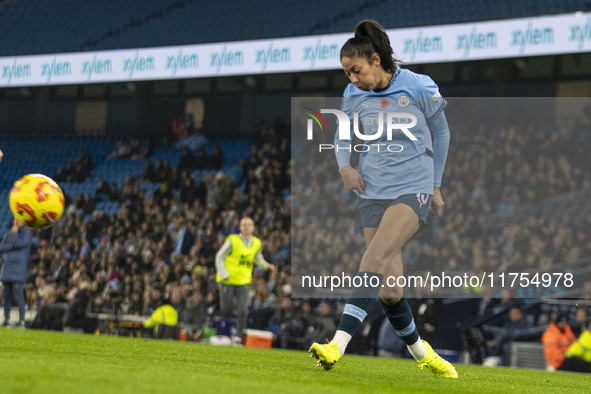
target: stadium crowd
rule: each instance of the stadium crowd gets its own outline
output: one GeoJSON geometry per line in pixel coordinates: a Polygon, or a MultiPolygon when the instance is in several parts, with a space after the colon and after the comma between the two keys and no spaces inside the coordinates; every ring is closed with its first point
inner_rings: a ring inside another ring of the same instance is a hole
{"type": "MultiPolygon", "coordinates": [[[[216,149],[213,158],[207,158],[202,147],[195,151],[181,146],[182,156],[177,166],[163,159],[154,163],[147,159],[143,177],[128,177],[121,187],[107,179],[99,182],[94,196],[82,195],[68,205],[61,220],[51,229],[38,234],[25,292],[29,309],[40,310],[44,307],[70,303],[78,289],[88,290],[91,312],[148,316],[165,301],[179,311],[179,321],[199,326],[211,324],[211,319],[219,313],[214,257],[226,236],[237,231],[241,216],[251,216],[257,227],[255,233],[262,241],[264,258],[277,267],[277,275],[271,275],[255,269],[251,289],[252,300],[249,327],[273,330],[276,336],[275,346],[305,349],[313,341],[320,341],[334,330],[343,305],[340,299],[321,301],[292,297],[292,272],[330,275],[356,271],[364,249],[362,234],[356,229],[353,212],[354,194],[343,189],[332,155],[300,155],[292,163],[288,127],[280,122],[270,126],[262,121],[252,142],[250,154],[226,173],[216,172],[223,163],[223,151],[216,149]],[[120,203],[120,212],[109,217],[95,207],[100,200],[120,203]],[[192,178],[191,169],[206,167],[211,170],[199,183],[192,178]],[[156,190],[146,191],[138,187],[141,181],[160,183],[156,190]],[[294,175],[293,196],[289,192],[293,170],[294,175]]],[[[591,256],[591,243],[585,235],[591,230],[591,210],[587,208],[579,217],[565,216],[558,221],[532,217],[524,223],[506,228],[499,233],[491,233],[480,223],[481,216],[514,210],[520,206],[591,186],[591,160],[580,144],[590,138],[591,123],[588,118],[575,128],[565,128],[550,132],[534,129],[522,134],[517,126],[495,129],[455,130],[444,177],[445,215],[405,246],[403,259],[408,270],[444,270],[499,271],[518,263],[531,267],[543,267],[591,256]]],[[[39,313],[41,328],[59,327],[59,323],[39,313]]]]}
{"type": "MultiPolygon", "coordinates": [[[[591,159],[585,152],[584,144],[591,136],[591,122],[587,115],[574,127],[566,127],[551,131],[533,129],[523,132],[517,125],[495,129],[480,127],[475,130],[454,130],[446,167],[442,191],[445,203],[445,214],[440,218],[434,218],[431,226],[407,243],[404,249],[406,272],[432,271],[501,272],[514,269],[548,268],[556,264],[574,262],[591,255],[591,241],[586,235],[591,229],[591,206],[584,201],[578,208],[575,216],[558,212],[549,212],[558,215],[530,216],[525,220],[499,229],[486,227],[482,219],[499,214],[516,212],[520,207],[571,192],[591,189],[591,159]]],[[[355,202],[353,193],[342,190],[340,178],[336,174],[334,159],[325,154],[308,155],[296,165],[301,167],[294,177],[302,182],[294,184],[294,202],[306,202],[295,207],[294,244],[302,247],[294,248],[294,264],[300,269],[300,262],[314,261],[314,265],[301,263],[302,273],[330,275],[356,271],[364,243],[362,236],[355,228],[353,207],[355,202]]]]}

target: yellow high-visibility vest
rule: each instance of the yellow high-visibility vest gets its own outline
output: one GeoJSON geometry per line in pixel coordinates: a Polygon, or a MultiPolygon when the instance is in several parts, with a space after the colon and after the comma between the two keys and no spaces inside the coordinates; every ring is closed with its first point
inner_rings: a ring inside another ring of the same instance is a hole
{"type": "Polygon", "coordinates": [[[226,284],[238,286],[241,285],[250,284],[252,279],[252,269],[255,256],[261,247],[261,242],[259,238],[253,236],[253,241],[251,247],[247,247],[244,243],[241,237],[237,234],[233,234],[228,237],[232,243],[232,251],[225,261],[225,266],[230,276],[227,281],[222,280],[219,274],[216,275],[216,281],[226,284]]]}
{"type": "Polygon", "coordinates": [[[148,328],[153,327],[157,325],[161,325],[173,326],[177,325],[178,319],[178,313],[171,305],[167,304],[159,307],[155,310],[151,316],[151,318],[144,322],[144,326],[148,328]]]}

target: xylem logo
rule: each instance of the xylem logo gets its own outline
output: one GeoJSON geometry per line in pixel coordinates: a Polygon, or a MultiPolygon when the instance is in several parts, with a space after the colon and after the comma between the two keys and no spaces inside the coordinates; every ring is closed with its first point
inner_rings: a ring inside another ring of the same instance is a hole
{"type": "Polygon", "coordinates": [[[328,45],[322,44],[322,40],[318,39],[315,46],[306,46],[304,49],[304,56],[303,61],[308,62],[311,68],[313,68],[317,60],[322,60],[339,59],[339,49],[336,44],[328,45]]]}
{"type": "Polygon", "coordinates": [[[42,71],[41,76],[46,78],[46,82],[50,82],[53,76],[57,77],[67,75],[71,75],[72,71],[71,64],[70,62],[57,62],[54,56],[52,63],[42,63],[42,71]]]}
{"type": "Polygon", "coordinates": [[[139,52],[136,52],[134,57],[126,58],[125,57],[124,62],[123,73],[127,72],[129,79],[133,77],[134,72],[140,72],[154,70],[155,66],[155,62],[154,57],[150,56],[146,57],[139,56],[139,52]]]}
{"type": "Polygon", "coordinates": [[[470,34],[462,34],[457,36],[457,41],[456,50],[462,50],[464,58],[468,57],[472,49],[481,50],[479,49],[496,48],[497,46],[497,37],[495,32],[485,32],[487,33],[478,32],[476,27],[473,27],[470,34]]]}
{"type": "Polygon", "coordinates": [[[422,53],[441,52],[443,49],[443,45],[441,36],[423,37],[423,33],[424,32],[420,31],[415,39],[410,38],[404,40],[404,47],[403,52],[411,55],[410,61],[415,60],[417,53],[422,53]]]}
{"type": "Polygon", "coordinates": [[[574,25],[570,26],[570,35],[568,41],[577,43],[577,49],[582,49],[584,45],[587,40],[591,41],[591,18],[587,18],[585,25],[574,25]]]}
{"type": "Polygon", "coordinates": [[[97,59],[97,55],[95,55],[92,60],[87,60],[82,63],[82,74],[87,76],[87,80],[91,79],[93,75],[97,74],[112,73],[112,61],[109,59],[97,59]]]}
{"type": "Polygon", "coordinates": [[[10,85],[13,79],[19,79],[24,78],[31,77],[31,65],[27,63],[28,64],[18,64],[15,58],[13,63],[9,65],[4,65],[2,68],[2,80],[6,79],[8,85],[10,85]]]}
{"type": "Polygon", "coordinates": [[[288,47],[278,48],[274,48],[272,42],[269,44],[267,49],[256,50],[256,57],[255,64],[262,64],[262,70],[266,70],[268,63],[278,64],[279,63],[285,63],[290,62],[290,50],[288,47]]]}
{"type": "Polygon", "coordinates": [[[554,43],[554,31],[552,27],[547,27],[541,28],[533,27],[533,23],[529,22],[525,30],[516,30],[512,31],[512,39],[511,46],[517,46],[519,49],[519,53],[523,53],[528,45],[535,46],[545,44],[554,43]]]}
{"type": "MultiPolygon", "coordinates": [[[[394,132],[399,131],[412,141],[418,140],[409,129],[417,125],[417,117],[411,113],[397,112],[390,112],[386,113],[380,112],[376,121],[371,120],[377,127],[376,133],[368,135],[361,133],[359,129],[359,112],[353,112],[353,132],[356,137],[363,141],[368,142],[375,141],[381,138],[385,132],[387,141],[392,141],[394,132]]],[[[313,136],[314,122],[318,125],[321,131],[328,130],[327,122],[321,114],[331,114],[335,115],[338,121],[338,140],[352,140],[351,127],[351,121],[345,112],[334,109],[320,109],[320,113],[311,108],[306,107],[306,114],[311,118],[307,120],[307,140],[313,140],[313,136]]],[[[319,151],[326,150],[333,150],[352,149],[357,152],[366,152],[373,150],[380,152],[386,151],[391,152],[400,152],[404,149],[402,145],[398,144],[386,144],[382,143],[370,144],[365,143],[346,147],[336,146],[332,144],[319,144],[319,151]]]]}
{"type": "Polygon", "coordinates": [[[227,51],[226,45],[224,45],[222,52],[212,53],[210,59],[210,67],[213,67],[216,71],[218,74],[223,67],[229,67],[237,65],[244,65],[244,56],[243,51],[227,51]]]}
{"type": "Polygon", "coordinates": [[[195,53],[191,54],[184,54],[181,48],[176,56],[172,55],[167,57],[167,63],[166,70],[172,70],[172,76],[176,75],[178,69],[184,70],[189,69],[194,69],[199,67],[198,56],[199,55],[195,53]]]}

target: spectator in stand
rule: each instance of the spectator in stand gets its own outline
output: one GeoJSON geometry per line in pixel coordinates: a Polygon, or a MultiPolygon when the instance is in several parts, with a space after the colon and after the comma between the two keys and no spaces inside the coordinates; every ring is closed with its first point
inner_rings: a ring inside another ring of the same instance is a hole
{"type": "Polygon", "coordinates": [[[181,203],[193,204],[196,198],[196,188],[192,177],[188,176],[183,178],[180,190],[179,198],[181,203]]]}
{"type": "Polygon", "coordinates": [[[116,147],[114,151],[109,155],[109,159],[118,159],[129,158],[131,154],[131,147],[130,145],[125,143],[123,140],[119,140],[116,145],[116,147]]]}
{"type": "Polygon", "coordinates": [[[53,178],[57,182],[74,182],[78,183],[83,181],[89,176],[91,172],[95,167],[95,165],[92,159],[92,156],[88,154],[82,153],[79,157],[75,162],[68,162],[65,167],[57,171],[53,178]]]}
{"type": "Polygon", "coordinates": [[[200,291],[196,290],[191,292],[191,294],[187,300],[186,306],[181,313],[180,317],[180,321],[187,324],[191,325],[196,330],[203,327],[206,323],[207,319],[207,304],[203,296],[200,291]]]}
{"type": "Polygon", "coordinates": [[[82,194],[77,197],[76,201],[76,205],[79,210],[84,214],[82,215],[88,215],[92,214],[95,208],[96,204],[95,200],[88,194],[82,194]]]}
{"type": "Polygon", "coordinates": [[[157,180],[157,176],[156,171],[150,160],[146,159],[145,161],[144,172],[142,176],[142,179],[147,182],[156,182],[157,180]]]}
{"type": "Polygon", "coordinates": [[[120,194],[118,185],[116,182],[112,182],[111,185],[109,194],[110,196],[111,201],[116,201],[114,202],[120,201],[120,194]]]}
{"type": "Polygon", "coordinates": [[[224,163],[224,154],[219,145],[216,145],[212,153],[209,158],[209,167],[214,170],[219,170],[223,167],[224,163]]]}
{"type": "Polygon", "coordinates": [[[171,141],[179,141],[187,136],[187,131],[185,119],[184,115],[182,113],[178,113],[171,121],[170,128],[171,141]]]}
{"type": "Polygon", "coordinates": [[[181,287],[176,284],[179,282],[175,282],[170,286],[170,290],[168,299],[170,304],[177,312],[180,315],[185,308],[185,300],[184,300],[181,287]]]}
{"type": "Polygon", "coordinates": [[[128,159],[126,158],[136,159],[143,158],[150,155],[152,150],[151,144],[149,140],[141,141],[137,138],[130,138],[128,143],[123,140],[119,140],[117,143],[116,149],[109,155],[109,159],[128,159]]]}
{"type": "Polygon", "coordinates": [[[190,249],[193,245],[195,240],[195,236],[189,227],[186,219],[182,217],[178,217],[175,221],[176,234],[173,255],[188,255],[190,249]]]}
{"type": "Polygon", "coordinates": [[[251,322],[250,326],[255,329],[264,330],[269,329],[269,323],[275,312],[278,309],[279,303],[277,296],[271,292],[264,278],[262,277],[257,277],[253,282],[254,293],[250,313],[249,319],[251,322]]]}
{"type": "Polygon", "coordinates": [[[583,332],[588,331],[588,326],[590,322],[588,318],[587,309],[579,308],[576,312],[575,317],[575,321],[572,328],[573,332],[578,338],[583,332]]]}
{"type": "Polygon", "coordinates": [[[159,182],[164,182],[169,180],[172,170],[169,160],[158,160],[156,163],[156,169],[155,167],[156,175],[156,181],[159,182]]]}
{"type": "Polygon", "coordinates": [[[420,336],[428,342],[430,342],[434,339],[435,332],[443,306],[442,298],[422,298],[414,301],[412,309],[415,317],[415,323],[419,331],[420,336]]]}
{"type": "Polygon", "coordinates": [[[142,311],[141,295],[138,291],[134,291],[131,296],[130,305],[128,310],[128,314],[135,315],[140,315],[142,311]]]}
{"type": "Polygon", "coordinates": [[[194,132],[190,133],[187,137],[183,138],[177,142],[176,146],[177,150],[181,150],[184,148],[188,148],[192,153],[196,153],[207,145],[209,141],[208,138],[201,133],[201,130],[196,129],[194,132]]]}
{"type": "Polygon", "coordinates": [[[277,341],[276,345],[284,349],[296,349],[303,350],[307,348],[306,337],[310,333],[313,317],[311,307],[309,302],[305,301],[301,303],[295,302],[289,297],[285,297],[281,299],[280,308],[277,308],[274,315],[271,319],[270,324],[275,330],[277,337],[277,341]]]}
{"type": "Polygon", "coordinates": [[[193,162],[193,168],[198,169],[203,169],[207,168],[208,164],[208,160],[206,152],[204,148],[200,148],[196,153],[193,162]]]}
{"type": "Polygon", "coordinates": [[[110,189],[108,184],[102,179],[99,179],[97,187],[95,191],[95,199],[100,202],[106,202],[110,201],[110,189]]]}
{"type": "Polygon", "coordinates": [[[323,301],[316,309],[317,314],[315,316],[312,321],[312,325],[313,329],[309,334],[308,339],[309,342],[320,342],[324,341],[328,338],[333,334],[337,327],[335,323],[335,318],[331,305],[323,301]]]}
{"type": "Polygon", "coordinates": [[[152,285],[148,284],[146,287],[146,291],[147,293],[144,297],[145,305],[141,315],[151,315],[162,303],[162,299],[163,299],[162,295],[161,284],[155,283],[152,285]]]}
{"type": "Polygon", "coordinates": [[[181,157],[178,166],[179,169],[184,170],[190,170],[195,167],[194,166],[194,160],[193,156],[191,152],[187,147],[183,147],[181,150],[181,157]]]}

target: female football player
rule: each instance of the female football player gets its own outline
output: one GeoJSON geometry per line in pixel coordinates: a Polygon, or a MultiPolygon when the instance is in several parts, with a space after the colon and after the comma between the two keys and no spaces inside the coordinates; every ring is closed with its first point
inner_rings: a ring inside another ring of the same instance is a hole
{"type": "Polygon", "coordinates": [[[443,212],[444,204],[440,191],[440,187],[450,139],[449,127],[443,111],[447,103],[439,94],[437,85],[429,77],[400,68],[394,57],[388,36],[380,24],[371,20],[363,20],[354,27],[355,36],[347,41],[341,49],[340,57],[342,66],[351,83],[344,89],[343,110],[353,120],[356,111],[365,136],[376,136],[374,141],[366,141],[357,170],[350,166],[351,139],[340,139],[339,133],[335,136],[336,156],[344,186],[358,194],[357,223],[363,232],[367,248],[362,258],[358,275],[365,278],[367,286],[355,288],[347,302],[334,338],[327,344],[314,343],[309,350],[325,370],[331,369],[344,353],[347,345],[366,316],[374,300],[379,297],[387,317],[421,368],[426,367],[440,377],[458,378],[454,367],[436,354],[428,343],[420,339],[411,311],[400,287],[382,286],[384,277],[400,277],[403,273],[401,250],[404,244],[427,224],[429,214],[440,216],[443,212]],[[394,123],[389,134],[383,123],[394,123]]]}

